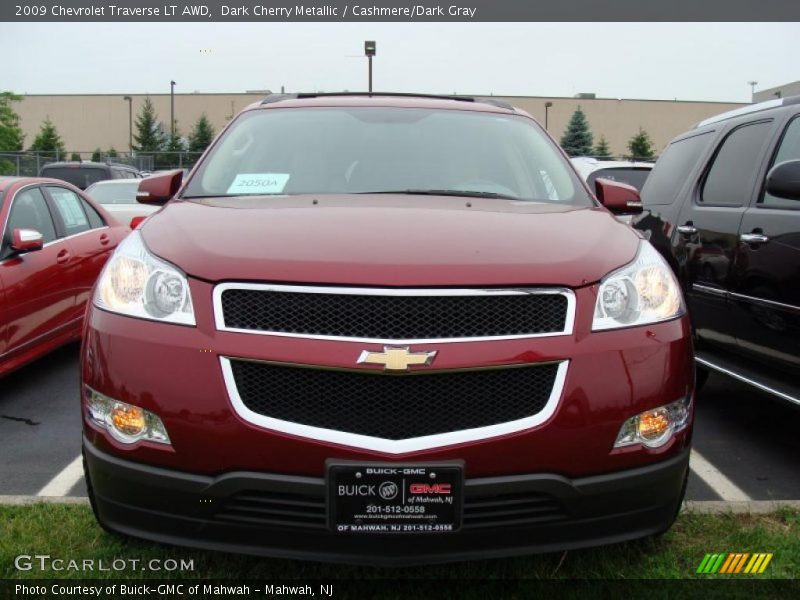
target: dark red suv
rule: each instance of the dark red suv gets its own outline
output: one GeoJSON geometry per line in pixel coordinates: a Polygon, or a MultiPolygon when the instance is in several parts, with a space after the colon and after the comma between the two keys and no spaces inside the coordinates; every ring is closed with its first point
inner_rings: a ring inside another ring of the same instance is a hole
{"type": "MultiPolygon", "coordinates": [[[[383,564],[444,561],[546,551],[615,542],[663,532],[674,521],[686,486],[693,408],[693,368],[689,326],[679,288],[667,263],[633,229],[618,222],[584,185],[556,144],[530,116],[505,104],[469,98],[345,94],[272,96],[237,115],[183,183],[180,171],[152,177],[140,183],[139,201],[168,204],[122,242],[97,283],[87,321],[82,357],[84,452],[89,492],[98,520],[109,529],[157,541],[262,555],[383,564]]],[[[634,189],[600,179],[597,196],[615,211],[639,200],[634,189]]]]}

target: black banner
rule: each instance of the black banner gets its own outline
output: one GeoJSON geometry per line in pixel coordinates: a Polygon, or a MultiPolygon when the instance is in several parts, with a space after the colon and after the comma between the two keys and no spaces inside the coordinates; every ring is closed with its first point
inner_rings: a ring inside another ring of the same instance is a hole
{"type": "Polygon", "coordinates": [[[510,600],[524,598],[567,598],[572,599],[615,600],[626,595],[646,597],[650,600],[665,600],[677,597],[738,599],[781,598],[798,597],[800,583],[795,580],[754,580],[746,576],[722,580],[696,579],[672,580],[546,580],[511,579],[480,580],[470,579],[404,579],[390,578],[386,571],[374,571],[366,569],[364,579],[298,580],[215,580],[193,579],[153,580],[149,579],[19,580],[0,580],[0,598],[71,600],[122,598],[132,599],[195,600],[234,598],[250,599],[263,598],[314,598],[320,600],[368,599],[377,598],[405,600],[422,597],[470,599],[502,598],[510,600]]]}
{"type": "Polygon", "coordinates": [[[10,0],[0,3],[0,21],[25,22],[86,22],[90,21],[141,22],[458,22],[683,22],[800,21],[800,2],[793,0],[564,0],[454,0],[447,1],[425,0],[276,0],[200,0],[196,2],[164,0],[10,0]]]}

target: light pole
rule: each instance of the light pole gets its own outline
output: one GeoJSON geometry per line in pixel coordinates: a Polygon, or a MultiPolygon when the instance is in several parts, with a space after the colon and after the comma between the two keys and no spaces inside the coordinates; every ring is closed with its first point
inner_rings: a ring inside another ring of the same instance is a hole
{"type": "Polygon", "coordinates": [[[549,108],[553,106],[553,103],[550,101],[546,101],[544,105],[545,107],[545,126],[546,132],[548,129],[548,114],[549,108]]]}
{"type": "Polygon", "coordinates": [[[124,96],[124,100],[128,102],[129,106],[129,152],[132,156],[133,151],[132,142],[132,96],[124,96]]]}
{"type": "Polygon", "coordinates": [[[376,41],[365,41],[365,54],[368,59],[368,90],[371,95],[373,87],[372,80],[373,82],[372,71],[372,59],[376,53],[376,41]]]}
{"type": "Polygon", "coordinates": [[[748,84],[749,85],[751,86],[751,103],[753,100],[755,86],[759,83],[757,81],[753,80],[754,81],[749,81],[748,84]]]}
{"type": "Polygon", "coordinates": [[[170,83],[171,88],[170,95],[170,103],[171,125],[171,136],[174,137],[175,133],[175,129],[174,106],[174,87],[176,83],[173,79],[170,83]]]}

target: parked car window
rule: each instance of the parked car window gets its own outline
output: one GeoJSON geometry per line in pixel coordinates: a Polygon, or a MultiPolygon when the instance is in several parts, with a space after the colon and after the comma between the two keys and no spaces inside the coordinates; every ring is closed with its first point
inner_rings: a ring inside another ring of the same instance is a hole
{"type": "Polygon", "coordinates": [[[104,227],[106,224],[103,219],[93,206],[92,206],[81,197],[81,203],[90,223],[90,227],[93,229],[104,227]]]}
{"type": "Polygon", "coordinates": [[[75,167],[43,167],[41,173],[41,177],[48,177],[62,180],[72,184],[81,189],[84,189],[95,182],[108,179],[109,175],[105,169],[101,168],[85,167],[76,165],[75,167]]]}
{"type": "Polygon", "coordinates": [[[644,183],[641,194],[644,203],[648,205],[669,205],[676,199],[683,185],[696,165],[700,157],[710,144],[714,136],[709,131],[701,134],[679,140],[671,143],[660,157],[651,173],[644,183]]]}
{"type": "Polygon", "coordinates": [[[590,189],[594,189],[595,180],[599,178],[607,179],[630,185],[641,191],[652,169],[642,168],[634,168],[620,167],[616,168],[599,169],[590,174],[587,179],[590,189]]]}
{"type": "Polygon", "coordinates": [[[91,228],[88,218],[83,208],[81,199],[73,192],[65,188],[52,186],[47,188],[63,221],[67,235],[73,235],[87,231],[91,228]]]}
{"type": "MultiPolygon", "coordinates": [[[[771,166],[787,161],[794,160],[800,160],[800,116],[793,119],[787,127],[781,141],[780,146],[771,166]]],[[[800,201],[775,197],[765,191],[761,204],[768,207],[781,208],[800,209],[800,201]]]]}
{"type": "Polygon", "coordinates": [[[37,187],[25,190],[17,194],[13,200],[6,230],[5,242],[10,243],[13,229],[33,229],[42,234],[44,243],[53,242],[57,237],[53,221],[46,202],[41,190],[37,187]]]}
{"type": "Polygon", "coordinates": [[[771,122],[763,121],[741,126],[728,135],[723,142],[706,177],[701,195],[701,202],[706,205],[740,207],[748,204],[751,197],[752,187],[756,172],[759,167],[759,160],[766,138],[770,131],[771,122]]]}
{"type": "Polygon", "coordinates": [[[540,129],[527,118],[505,114],[413,108],[316,108],[312,110],[274,109],[248,112],[239,117],[189,182],[186,197],[218,196],[269,195],[448,191],[507,196],[515,199],[591,206],[591,201],[572,171],[540,129]]]}

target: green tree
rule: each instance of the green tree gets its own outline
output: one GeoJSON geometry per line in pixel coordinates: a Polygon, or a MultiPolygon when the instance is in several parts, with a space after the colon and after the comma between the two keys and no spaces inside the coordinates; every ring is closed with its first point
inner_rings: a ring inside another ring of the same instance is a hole
{"type": "Polygon", "coordinates": [[[604,135],[601,136],[593,151],[594,156],[599,159],[609,159],[613,157],[610,147],[604,135]]]}
{"type": "Polygon", "coordinates": [[[202,152],[208,147],[215,137],[215,133],[213,127],[204,112],[198,119],[194,125],[189,135],[188,144],[188,151],[197,153],[202,152]]]}
{"type": "Polygon", "coordinates": [[[72,152],[70,156],[70,160],[73,161],[77,161],[77,162],[81,161],[81,156],[80,154],[76,152],[72,152]]]}
{"type": "Polygon", "coordinates": [[[113,146],[108,150],[107,155],[110,158],[116,158],[118,157],[118,153],[114,147],[113,146]]]}
{"type": "Polygon", "coordinates": [[[159,123],[152,103],[149,97],[146,97],[141,110],[137,116],[135,121],[136,133],[134,136],[135,144],[134,149],[140,152],[158,152],[164,149],[166,142],[166,137],[163,130],[163,126],[159,123]]]}
{"type": "Polygon", "coordinates": [[[633,160],[652,160],[655,156],[655,151],[653,147],[652,142],[647,132],[640,127],[638,133],[631,138],[628,143],[628,147],[630,154],[629,158],[633,160]]]}
{"type": "Polygon", "coordinates": [[[91,161],[96,162],[101,162],[102,160],[102,152],[101,150],[98,146],[93,152],[91,156],[91,161]]]}
{"type": "Polygon", "coordinates": [[[156,166],[162,168],[170,168],[179,167],[182,163],[180,154],[186,151],[186,144],[180,133],[177,122],[175,124],[174,133],[170,135],[164,148],[164,152],[160,154],[156,157],[156,166]]]}
{"type": "Polygon", "coordinates": [[[0,152],[18,152],[23,150],[24,136],[20,124],[20,118],[13,108],[13,103],[18,102],[23,98],[10,92],[0,92],[0,152]]]}
{"type": "Polygon", "coordinates": [[[30,148],[30,150],[42,153],[52,154],[54,158],[59,159],[65,158],[66,151],[63,141],[58,133],[56,128],[48,116],[40,127],[40,130],[30,148]]]}
{"type": "Polygon", "coordinates": [[[592,150],[593,137],[587,119],[579,105],[573,114],[561,139],[561,145],[565,152],[570,156],[581,156],[590,155],[592,150]]]}

